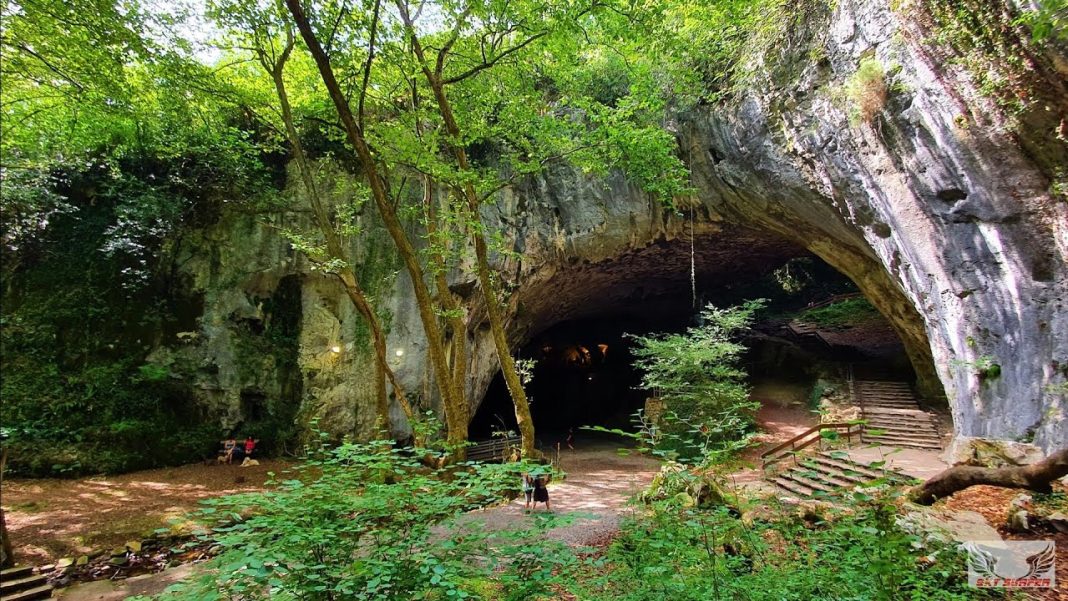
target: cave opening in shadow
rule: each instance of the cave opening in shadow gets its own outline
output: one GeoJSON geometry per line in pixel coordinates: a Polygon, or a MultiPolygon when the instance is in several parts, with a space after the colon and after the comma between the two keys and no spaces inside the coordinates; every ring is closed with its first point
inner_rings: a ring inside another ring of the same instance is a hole
{"type": "MultiPolygon", "coordinates": [[[[598,426],[632,430],[634,413],[643,407],[649,393],[641,387],[641,373],[634,365],[632,335],[684,330],[690,317],[684,312],[665,316],[607,315],[559,323],[537,335],[517,353],[518,358],[533,361],[526,389],[540,446],[551,446],[566,439],[570,430],[576,435],[585,435],[582,426],[598,426]]],[[[492,381],[484,399],[470,426],[471,438],[485,439],[497,432],[516,430],[513,405],[502,376],[498,373],[492,381]]]]}
{"type": "MultiPolygon", "coordinates": [[[[766,405],[790,406],[790,415],[806,421],[813,418],[824,380],[843,380],[848,374],[860,378],[912,381],[915,376],[903,345],[889,323],[862,297],[854,283],[816,256],[762,233],[742,232],[700,239],[695,246],[696,264],[691,281],[689,242],[682,240],[658,242],[630,254],[594,263],[581,263],[561,271],[538,287],[521,292],[522,317],[512,326],[517,358],[534,361],[526,387],[539,446],[549,448],[566,441],[571,431],[577,437],[589,436],[582,426],[600,426],[634,431],[634,415],[655,392],[641,388],[641,374],[635,364],[633,335],[678,332],[700,323],[700,310],[708,304],[725,307],[760,298],[768,301],[743,343],[747,349],[742,359],[755,399],[766,405]],[[798,328],[798,317],[831,303],[836,307],[823,316],[827,323],[812,332],[798,328]]],[[[513,404],[500,372],[493,377],[468,429],[471,440],[485,440],[500,432],[517,432],[513,404]]]]}

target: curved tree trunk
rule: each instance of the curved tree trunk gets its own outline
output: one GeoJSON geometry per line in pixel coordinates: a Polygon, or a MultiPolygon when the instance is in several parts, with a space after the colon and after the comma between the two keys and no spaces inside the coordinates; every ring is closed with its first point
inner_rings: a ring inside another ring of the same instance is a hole
{"type": "MultiPolygon", "coordinates": [[[[535,433],[527,397],[518,374],[504,327],[503,320],[488,258],[488,250],[479,215],[480,200],[473,184],[468,180],[463,184],[462,191],[473,224],[471,238],[475,247],[478,279],[484,294],[492,336],[505,381],[514,405],[517,423],[522,439],[522,453],[525,458],[535,457],[535,433]]],[[[445,91],[441,73],[430,69],[414,27],[403,4],[398,0],[397,4],[411,40],[413,49],[434,95],[438,109],[451,140],[448,144],[456,159],[460,172],[465,173],[471,170],[465,149],[454,141],[461,140],[461,133],[445,91]]],[[[439,69],[443,62],[439,61],[439,69]]]]}
{"type": "Polygon", "coordinates": [[[261,56],[261,60],[270,72],[274,83],[286,132],[317,224],[326,241],[328,254],[345,265],[337,273],[349,298],[371,329],[371,340],[375,364],[376,413],[384,436],[391,435],[392,427],[385,381],[387,377],[393,386],[394,394],[410,422],[413,417],[411,408],[387,361],[385,337],[373,308],[359,284],[354,271],[345,260],[343,246],[328,216],[319,193],[311,167],[308,162],[301,140],[295,126],[292,111],[284,81],[284,67],[294,43],[290,38],[284,51],[273,65],[268,64],[267,56],[261,56]]]}
{"type": "Polygon", "coordinates": [[[912,494],[913,501],[920,504],[929,505],[956,492],[975,485],[987,485],[1010,488],[1024,488],[1039,492],[1049,492],[1053,481],[1068,475],[1068,447],[1052,454],[1042,461],[1028,466],[999,468],[989,468],[961,465],[952,467],[930,478],[912,494]]]}
{"type": "Polygon", "coordinates": [[[284,0],[312,56],[337,112],[349,142],[356,154],[371,189],[371,195],[387,230],[394,242],[411,279],[422,324],[427,338],[430,360],[445,408],[448,443],[455,449],[454,456],[462,458],[467,439],[466,402],[463,390],[459,390],[450,374],[444,339],[432,299],[417,252],[408,237],[391,202],[369,146],[335,75],[330,60],[318,39],[305,13],[301,0],[284,0]]]}

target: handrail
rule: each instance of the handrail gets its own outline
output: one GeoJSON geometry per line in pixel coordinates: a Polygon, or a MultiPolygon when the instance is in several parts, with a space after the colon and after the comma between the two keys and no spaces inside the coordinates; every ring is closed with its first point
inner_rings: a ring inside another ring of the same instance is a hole
{"type": "Polygon", "coordinates": [[[766,452],[761,454],[762,468],[766,470],[768,466],[774,464],[788,455],[809,446],[822,439],[821,435],[798,445],[797,443],[816,433],[826,430],[844,431],[848,442],[854,433],[860,434],[863,430],[863,423],[849,422],[830,422],[819,424],[766,452]],[[785,449],[789,448],[790,453],[780,453],[785,449]],[[855,426],[857,430],[853,431],[855,426]]]}
{"type": "Polygon", "coordinates": [[[511,448],[518,448],[521,443],[521,438],[516,436],[491,439],[471,444],[466,451],[468,459],[476,461],[487,459],[505,459],[504,452],[511,448]]]}
{"type": "Polygon", "coordinates": [[[807,310],[823,307],[834,303],[855,298],[862,298],[864,293],[856,292],[854,293],[845,293],[832,296],[822,301],[811,303],[804,308],[807,310]]]}

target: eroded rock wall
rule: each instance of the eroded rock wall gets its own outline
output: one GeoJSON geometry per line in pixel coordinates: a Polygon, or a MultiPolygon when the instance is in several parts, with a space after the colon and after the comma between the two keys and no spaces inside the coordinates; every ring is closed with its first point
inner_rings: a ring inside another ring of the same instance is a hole
{"type": "MultiPolygon", "coordinates": [[[[853,279],[894,326],[904,341],[926,394],[947,396],[959,435],[1034,440],[1047,449],[1067,443],[1065,380],[1068,375],[1068,203],[1052,194],[1050,166],[1025,152],[1019,124],[975,88],[965,70],[941,63],[918,12],[892,9],[889,0],[844,0],[804,14],[748,60],[749,80],[733,100],[680,113],[673,123],[697,191],[692,213],[674,214],[617,174],[597,181],[563,168],[505,191],[482,215],[489,227],[500,229],[521,257],[497,258],[500,273],[511,288],[508,325],[517,346],[537,330],[637,295],[677,290],[690,274],[662,274],[679,266],[667,243],[693,235],[700,269],[726,276],[811,251],[853,279]],[[847,90],[862,61],[877,61],[885,72],[886,98],[870,118],[859,118],[847,90]]],[[[202,363],[201,388],[233,420],[240,420],[240,393],[272,373],[270,364],[238,375],[232,337],[237,321],[262,319],[257,304],[285,277],[299,278],[302,292],[299,349],[302,419],[321,415],[321,426],[338,433],[370,434],[374,407],[365,330],[337,286],[302,260],[263,216],[238,215],[215,225],[186,266],[206,298],[197,339],[182,350],[202,363]]],[[[351,241],[353,252],[377,284],[377,308],[389,326],[389,347],[395,371],[423,407],[436,406],[421,327],[408,281],[368,209],[364,239],[351,241]]],[[[475,407],[498,369],[471,275],[457,271],[449,279],[464,295],[471,320],[468,395],[475,407]]]]}

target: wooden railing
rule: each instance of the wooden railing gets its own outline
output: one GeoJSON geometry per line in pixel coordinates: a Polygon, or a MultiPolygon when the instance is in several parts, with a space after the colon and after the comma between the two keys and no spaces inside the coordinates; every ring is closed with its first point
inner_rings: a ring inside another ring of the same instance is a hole
{"type": "Polygon", "coordinates": [[[495,438],[490,440],[478,442],[466,448],[466,456],[468,461],[479,461],[483,462],[500,461],[506,460],[513,451],[521,448],[521,438],[518,436],[495,438]]]}
{"type": "Polygon", "coordinates": [[[863,294],[859,292],[854,293],[847,293],[835,295],[822,301],[811,303],[804,308],[809,310],[826,306],[838,302],[855,298],[863,298],[863,294]]]}
{"type": "Polygon", "coordinates": [[[761,455],[762,469],[766,470],[771,465],[787,457],[796,457],[797,452],[825,439],[822,433],[825,430],[833,430],[844,434],[848,444],[852,439],[853,435],[860,435],[864,428],[863,423],[847,422],[832,422],[817,425],[766,452],[761,455]]]}

